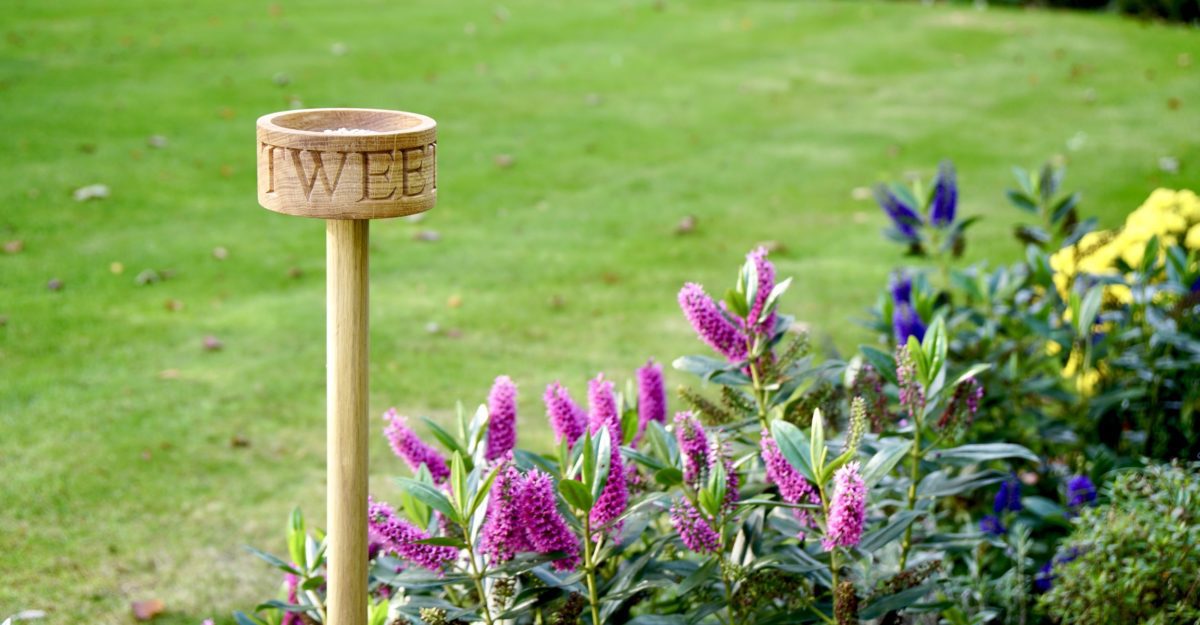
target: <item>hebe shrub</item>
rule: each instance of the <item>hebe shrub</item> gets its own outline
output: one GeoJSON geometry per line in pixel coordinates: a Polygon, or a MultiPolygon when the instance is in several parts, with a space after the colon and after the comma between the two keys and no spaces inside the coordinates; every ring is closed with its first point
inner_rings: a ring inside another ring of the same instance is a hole
{"type": "Polygon", "coordinates": [[[1200,463],[1153,466],[1120,474],[1107,488],[1108,503],[1084,510],[1073,521],[1073,531],[1056,558],[1039,574],[1038,585],[1050,588],[1039,600],[1046,614],[1063,623],[1132,623],[1155,624],[1200,622],[1200,463]]]}

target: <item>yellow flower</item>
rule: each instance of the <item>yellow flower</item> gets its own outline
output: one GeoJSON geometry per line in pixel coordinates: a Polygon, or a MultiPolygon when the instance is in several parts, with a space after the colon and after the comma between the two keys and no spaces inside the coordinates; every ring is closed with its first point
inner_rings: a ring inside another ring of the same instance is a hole
{"type": "Polygon", "coordinates": [[[1187,233],[1184,244],[1185,247],[1192,250],[1200,250],[1200,223],[1191,227],[1187,233]]]}
{"type": "Polygon", "coordinates": [[[1091,397],[1095,392],[1096,387],[1100,381],[1100,372],[1095,369],[1091,369],[1076,378],[1075,382],[1077,392],[1084,397],[1091,397]]]}

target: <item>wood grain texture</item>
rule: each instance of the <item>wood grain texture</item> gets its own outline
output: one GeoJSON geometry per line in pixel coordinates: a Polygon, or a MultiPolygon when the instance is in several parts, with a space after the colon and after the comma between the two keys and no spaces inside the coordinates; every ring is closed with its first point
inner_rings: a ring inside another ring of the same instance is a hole
{"type": "Polygon", "coordinates": [[[279,112],[260,117],[257,123],[257,170],[259,203],[269,210],[292,215],[330,219],[379,219],[419,213],[432,208],[436,201],[437,179],[436,121],[426,116],[396,110],[348,109],[313,109],[279,112]],[[376,134],[328,134],[323,131],[343,128],[369,130],[376,134]]]}
{"type": "Polygon", "coordinates": [[[368,252],[369,220],[328,220],[327,225],[327,463],[328,581],[327,605],[328,625],[363,625],[366,620],[368,548],[367,544],[368,406],[368,252]]]}

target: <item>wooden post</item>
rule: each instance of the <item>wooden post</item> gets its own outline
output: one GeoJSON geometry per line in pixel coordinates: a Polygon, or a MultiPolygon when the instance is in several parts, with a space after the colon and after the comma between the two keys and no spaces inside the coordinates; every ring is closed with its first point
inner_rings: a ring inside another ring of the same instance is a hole
{"type": "Polygon", "coordinates": [[[368,248],[369,220],[419,213],[433,207],[436,201],[436,123],[431,118],[418,114],[372,109],[312,109],[271,114],[258,119],[258,200],[263,207],[285,214],[326,219],[327,315],[327,592],[326,597],[327,625],[365,625],[367,603],[368,371],[368,248]]]}
{"type": "Polygon", "coordinates": [[[327,220],[327,484],[328,574],[331,585],[327,600],[328,623],[361,624],[366,621],[367,552],[367,486],[368,314],[368,248],[369,220],[327,220]]]}

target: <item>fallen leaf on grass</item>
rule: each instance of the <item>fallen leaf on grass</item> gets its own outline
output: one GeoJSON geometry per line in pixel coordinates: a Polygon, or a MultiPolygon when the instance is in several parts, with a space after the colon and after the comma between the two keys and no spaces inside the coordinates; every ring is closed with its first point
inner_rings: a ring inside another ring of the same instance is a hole
{"type": "Polygon", "coordinates": [[[223,342],[216,337],[211,335],[209,335],[203,338],[202,345],[206,351],[218,351],[224,348],[223,342]]]}
{"type": "Polygon", "coordinates": [[[176,312],[180,311],[184,309],[184,304],[181,300],[175,299],[167,299],[164,304],[165,309],[170,312],[176,312]]]}
{"type": "Polygon", "coordinates": [[[147,143],[148,147],[156,149],[162,149],[168,146],[168,141],[166,137],[162,135],[152,135],[147,138],[147,143]]]}
{"type": "Polygon", "coordinates": [[[109,268],[111,273],[118,275],[123,273],[125,268],[122,262],[115,261],[110,264],[109,268]]]}
{"type": "Polygon", "coordinates": [[[288,277],[294,279],[302,277],[303,273],[302,269],[298,267],[291,267],[288,271],[288,277]]]}
{"type": "Polygon", "coordinates": [[[451,308],[459,308],[462,304],[463,301],[461,296],[456,294],[449,297],[447,301],[447,306],[451,308]]]}
{"type": "Polygon", "coordinates": [[[698,224],[698,218],[693,215],[687,215],[682,218],[675,228],[674,232],[678,235],[688,234],[694,231],[698,224]]]}
{"type": "Polygon", "coordinates": [[[4,252],[8,254],[17,254],[24,250],[24,243],[20,240],[11,240],[4,243],[4,252]]]}
{"type": "Polygon", "coordinates": [[[213,257],[218,260],[224,260],[228,258],[228,252],[226,248],[222,247],[215,247],[212,252],[213,257]]]}
{"type": "Polygon", "coordinates": [[[59,291],[64,288],[65,284],[62,280],[57,278],[54,278],[49,280],[47,284],[47,288],[51,291],[59,291]]]}
{"type": "Polygon", "coordinates": [[[135,278],[135,283],[142,286],[158,282],[164,279],[162,274],[155,270],[151,269],[146,269],[139,273],[135,278]]]}
{"type": "Polygon", "coordinates": [[[244,436],[240,434],[236,434],[231,437],[230,442],[230,446],[233,448],[246,448],[250,446],[250,440],[244,436]]]}
{"type": "Polygon", "coordinates": [[[92,184],[76,189],[73,193],[73,198],[77,201],[81,202],[93,199],[101,199],[109,197],[110,193],[109,186],[102,184],[92,184]]]}
{"type": "Polygon", "coordinates": [[[161,600],[155,599],[149,600],[132,602],[131,607],[135,618],[140,621],[148,621],[165,612],[165,605],[161,600]]]}
{"type": "Polygon", "coordinates": [[[414,233],[413,238],[418,241],[433,242],[439,241],[441,237],[439,232],[432,230],[421,230],[414,233]]]}
{"type": "Polygon", "coordinates": [[[179,379],[181,374],[180,370],[176,369],[167,369],[159,372],[158,376],[160,379],[169,380],[179,379]]]}
{"type": "Polygon", "coordinates": [[[509,154],[497,154],[494,158],[494,162],[496,166],[502,169],[506,169],[512,167],[515,163],[515,157],[509,154]]]}
{"type": "Polygon", "coordinates": [[[1182,107],[1182,102],[1180,98],[1176,97],[1170,97],[1167,102],[1168,109],[1173,111],[1178,110],[1182,107]]]}

